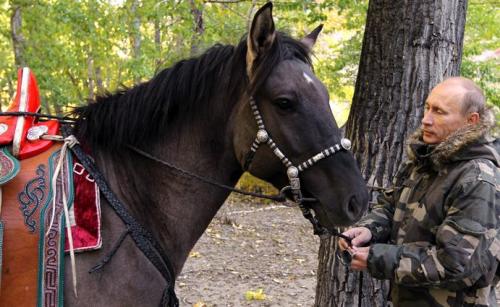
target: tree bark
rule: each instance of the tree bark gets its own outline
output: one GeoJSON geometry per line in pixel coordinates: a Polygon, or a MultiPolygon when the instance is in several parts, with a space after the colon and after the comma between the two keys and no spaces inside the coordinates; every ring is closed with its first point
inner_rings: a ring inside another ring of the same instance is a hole
{"type": "MultiPolygon", "coordinates": [[[[135,61],[139,61],[141,56],[141,49],[142,39],[140,29],[141,25],[141,21],[139,13],[137,12],[140,4],[140,0],[133,0],[130,11],[132,17],[132,21],[130,35],[130,39],[132,50],[132,56],[135,61]]],[[[135,84],[139,84],[141,81],[141,76],[135,76],[134,81],[135,84]]]]}
{"type": "Polygon", "coordinates": [[[257,0],[252,0],[252,2],[250,7],[248,10],[246,23],[247,25],[247,31],[249,32],[251,29],[251,25],[253,20],[253,16],[255,12],[257,4],[257,0]]]}
{"type": "Polygon", "coordinates": [[[90,100],[94,100],[95,96],[95,89],[94,70],[94,63],[93,58],[90,54],[87,59],[87,79],[88,99],[90,100]]]}
{"type": "Polygon", "coordinates": [[[159,69],[162,63],[161,54],[162,50],[161,41],[161,34],[160,17],[156,16],[154,20],[154,41],[156,53],[155,66],[156,70],[160,70],[159,69]]]}
{"type": "Polygon", "coordinates": [[[191,0],[189,1],[191,8],[191,13],[193,17],[194,23],[194,29],[191,42],[191,49],[190,53],[192,57],[199,53],[201,38],[204,32],[203,11],[203,3],[199,9],[195,4],[195,0],[191,0]]]}
{"type": "Polygon", "coordinates": [[[25,40],[22,34],[22,13],[21,6],[17,5],[12,8],[11,23],[11,36],[13,44],[15,63],[17,67],[25,67],[26,65],[25,57],[24,52],[25,46],[25,40]]]}
{"type": "MultiPolygon", "coordinates": [[[[352,142],[353,151],[364,177],[372,191],[372,199],[376,199],[377,187],[387,187],[401,162],[405,158],[404,145],[407,138],[420,124],[423,113],[424,102],[430,90],[445,77],[459,75],[467,4],[467,0],[371,0],[369,4],[361,57],[352,106],[346,128],[346,135],[352,142]]],[[[387,306],[388,283],[372,279],[369,274],[351,272],[338,262],[336,255],[337,244],[334,238],[321,239],[319,254],[318,281],[315,306],[387,306]]]]}
{"type": "Polygon", "coordinates": [[[100,66],[96,66],[98,67],[95,67],[95,78],[97,90],[97,95],[101,95],[105,93],[104,80],[103,82],[102,74],[102,70],[100,66]]]}

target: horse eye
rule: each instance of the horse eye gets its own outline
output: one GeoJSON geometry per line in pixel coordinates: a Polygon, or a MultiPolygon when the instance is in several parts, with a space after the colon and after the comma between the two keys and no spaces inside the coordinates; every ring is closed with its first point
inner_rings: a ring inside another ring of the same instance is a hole
{"type": "Polygon", "coordinates": [[[293,106],[292,105],[291,101],[285,98],[281,98],[273,101],[274,104],[280,108],[286,110],[284,109],[289,109],[293,106]]]}

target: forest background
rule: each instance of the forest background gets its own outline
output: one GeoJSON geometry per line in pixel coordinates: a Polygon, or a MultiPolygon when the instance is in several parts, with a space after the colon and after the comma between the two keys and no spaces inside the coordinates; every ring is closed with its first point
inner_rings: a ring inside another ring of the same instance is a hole
{"type": "MultiPolygon", "coordinates": [[[[36,75],[42,100],[42,112],[61,114],[102,94],[131,86],[149,79],[157,72],[182,59],[198,55],[213,44],[237,44],[247,31],[254,11],[267,1],[251,0],[166,0],[160,1],[142,0],[110,0],[106,1],[90,0],[40,0],[34,1],[22,0],[0,1],[0,108],[5,109],[12,99],[16,89],[18,67],[29,66],[36,75]]],[[[314,64],[316,73],[328,88],[333,112],[340,126],[347,119],[357,73],[368,4],[368,0],[308,0],[304,1],[278,0],[274,2],[274,14],[277,28],[296,37],[302,37],[322,22],[324,28],[315,48],[314,64]]],[[[461,74],[476,81],[485,91],[489,103],[498,109],[500,105],[499,65],[500,61],[500,2],[496,0],[469,0],[468,5],[461,74]]]]}

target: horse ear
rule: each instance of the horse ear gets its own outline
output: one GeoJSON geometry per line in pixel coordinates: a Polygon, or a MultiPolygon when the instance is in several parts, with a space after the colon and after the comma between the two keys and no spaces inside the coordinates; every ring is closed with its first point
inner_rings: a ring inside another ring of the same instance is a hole
{"type": "Polygon", "coordinates": [[[247,54],[246,59],[247,69],[247,73],[250,79],[251,77],[252,68],[256,59],[266,53],[271,47],[275,39],[276,34],[274,22],[272,16],[272,3],[268,2],[256,12],[251,27],[247,40],[247,54]]]}
{"type": "Polygon", "coordinates": [[[310,33],[302,39],[301,40],[302,43],[307,47],[309,51],[311,51],[317,39],[317,38],[323,27],[323,24],[322,24],[317,27],[310,33]]]}

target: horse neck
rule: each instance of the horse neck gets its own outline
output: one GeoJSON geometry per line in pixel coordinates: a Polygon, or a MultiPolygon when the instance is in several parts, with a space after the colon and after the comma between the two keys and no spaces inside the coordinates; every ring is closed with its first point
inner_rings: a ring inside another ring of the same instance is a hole
{"type": "MultiPolygon", "coordinates": [[[[209,185],[191,177],[182,176],[176,171],[149,159],[130,152],[120,157],[102,152],[96,155],[98,163],[113,189],[135,217],[152,232],[167,253],[177,275],[180,271],[190,251],[229,194],[229,191],[209,185]]],[[[190,128],[176,129],[164,140],[152,145],[150,152],[168,162],[188,171],[233,187],[242,173],[232,148],[232,140],[227,122],[218,120],[213,126],[225,124],[224,129],[197,129],[198,135],[190,128]],[[227,131],[222,135],[216,135],[218,131],[227,131]]]]}

